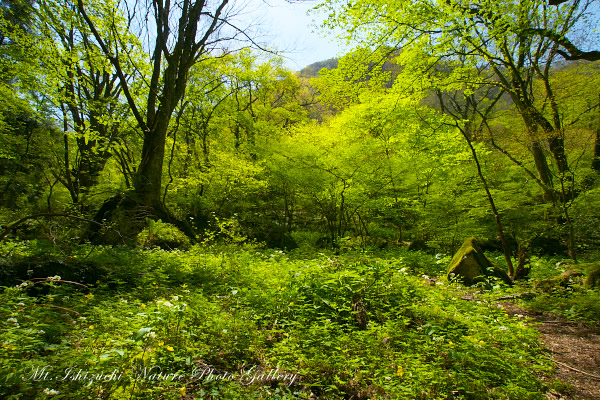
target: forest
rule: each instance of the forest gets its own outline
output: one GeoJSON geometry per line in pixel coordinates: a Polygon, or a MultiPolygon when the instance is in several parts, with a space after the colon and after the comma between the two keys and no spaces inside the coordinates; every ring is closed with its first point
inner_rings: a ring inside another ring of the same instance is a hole
{"type": "Polygon", "coordinates": [[[0,397],[8,399],[545,399],[600,399],[600,46],[600,3],[592,0],[315,0],[316,30],[353,48],[346,54],[293,71],[285,67],[285,53],[262,41],[259,27],[243,19],[245,3],[232,0],[0,0],[0,397]]]}

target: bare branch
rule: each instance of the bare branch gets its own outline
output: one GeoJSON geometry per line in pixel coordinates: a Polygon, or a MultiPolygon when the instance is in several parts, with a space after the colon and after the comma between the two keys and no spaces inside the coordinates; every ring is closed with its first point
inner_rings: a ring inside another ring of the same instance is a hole
{"type": "Polygon", "coordinates": [[[104,226],[103,224],[93,220],[86,218],[74,215],[61,213],[39,213],[24,217],[6,226],[3,231],[0,235],[0,242],[15,228],[23,223],[28,220],[40,218],[46,218],[61,217],[74,219],[86,222],[95,224],[99,226],[104,226]]]}

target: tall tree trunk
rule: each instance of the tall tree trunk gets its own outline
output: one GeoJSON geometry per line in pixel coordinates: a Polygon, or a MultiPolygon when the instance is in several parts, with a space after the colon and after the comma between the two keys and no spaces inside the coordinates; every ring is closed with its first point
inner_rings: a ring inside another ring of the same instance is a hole
{"type": "Polygon", "coordinates": [[[565,150],[564,142],[564,138],[560,135],[556,135],[555,132],[552,132],[550,137],[548,137],[548,142],[550,150],[552,153],[556,163],[559,174],[566,174],[569,170],[567,156],[565,150]]]}
{"type": "Polygon", "coordinates": [[[533,156],[538,176],[542,183],[548,188],[552,188],[553,185],[552,180],[552,174],[547,161],[542,142],[538,140],[533,140],[530,144],[530,150],[533,156]]]}
{"type": "Polygon", "coordinates": [[[591,166],[596,172],[600,173],[600,94],[599,96],[598,119],[598,126],[596,130],[596,136],[594,152],[594,158],[592,162],[592,166],[591,166]]]}
{"type": "Polygon", "coordinates": [[[160,116],[157,119],[157,124],[153,129],[145,133],[144,138],[141,160],[134,181],[134,189],[138,201],[147,206],[157,209],[162,209],[161,191],[163,163],[164,159],[166,139],[168,128],[168,116],[160,116]]]}
{"type": "Polygon", "coordinates": [[[507,265],[508,273],[509,277],[513,280],[515,279],[515,270],[512,262],[510,249],[504,233],[500,215],[497,209],[492,195],[484,175],[483,174],[479,160],[475,149],[467,133],[464,129],[459,128],[470,149],[478,171],[478,175],[486,193],[491,209],[494,215],[499,238],[502,244],[504,254],[507,265]]]}
{"type": "Polygon", "coordinates": [[[545,195],[546,198],[553,198],[552,187],[553,187],[552,174],[544,151],[543,144],[538,137],[539,130],[540,128],[538,114],[528,102],[515,91],[508,91],[519,112],[524,122],[529,135],[530,144],[529,147],[534,159],[535,164],[539,179],[547,188],[545,195]]]}

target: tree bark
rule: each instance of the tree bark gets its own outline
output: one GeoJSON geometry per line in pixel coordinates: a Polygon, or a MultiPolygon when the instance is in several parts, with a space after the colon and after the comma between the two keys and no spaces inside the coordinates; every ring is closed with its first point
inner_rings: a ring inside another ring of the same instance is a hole
{"type": "MultiPolygon", "coordinates": [[[[540,180],[547,188],[553,188],[552,178],[552,174],[549,166],[547,160],[542,143],[538,137],[540,127],[539,122],[539,118],[535,118],[537,113],[524,92],[517,84],[513,84],[514,90],[507,90],[510,96],[518,110],[525,124],[529,137],[530,142],[529,147],[534,159],[535,166],[540,180]]],[[[504,82],[506,87],[510,87],[510,84],[506,78],[503,78],[502,74],[496,67],[495,72],[504,82]]],[[[519,76],[514,72],[513,81],[519,81],[519,76]]],[[[545,197],[548,197],[549,194],[546,190],[545,197]]]]}
{"type": "Polygon", "coordinates": [[[597,172],[600,173],[600,95],[599,95],[598,118],[598,126],[596,130],[596,136],[594,152],[594,156],[591,167],[597,172]]]}
{"type": "Polygon", "coordinates": [[[168,129],[168,117],[164,116],[157,123],[154,129],[145,133],[142,151],[142,157],[134,179],[134,187],[137,199],[145,205],[154,208],[162,208],[161,194],[162,180],[162,173],[165,151],[166,138],[168,129]]]}
{"type": "Polygon", "coordinates": [[[543,145],[539,140],[535,140],[530,143],[530,150],[534,158],[534,162],[537,170],[539,179],[546,187],[551,188],[553,187],[552,179],[552,175],[544,152],[543,145]]]}

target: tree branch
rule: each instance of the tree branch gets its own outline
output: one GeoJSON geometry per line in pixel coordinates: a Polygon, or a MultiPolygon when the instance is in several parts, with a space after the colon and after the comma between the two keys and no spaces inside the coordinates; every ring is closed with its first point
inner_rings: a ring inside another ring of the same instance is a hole
{"type": "Polygon", "coordinates": [[[103,40],[94,23],[90,18],[84,8],[83,0],[77,0],[77,7],[82,16],[98,42],[103,52],[114,67],[119,77],[122,87],[122,88],[132,112],[142,131],[147,132],[148,128],[136,105],[133,97],[130,92],[127,80],[119,61],[118,57],[113,56],[109,49],[103,40]]]}
{"type": "Polygon", "coordinates": [[[568,39],[564,36],[558,33],[548,29],[538,28],[530,28],[524,30],[524,33],[543,37],[549,39],[563,47],[567,51],[561,50],[557,50],[557,53],[567,60],[579,60],[596,61],[600,60],[600,51],[593,50],[591,51],[583,51],[578,48],[568,39]]]}
{"type": "Polygon", "coordinates": [[[92,223],[103,227],[103,224],[93,220],[86,218],[74,215],[61,213],[39,213],[27,216],[26,216],[6,226],[3,231],[0,235],[0,242],[15,228],[30,219],[43,218],[64,217],[79,220],[85,222],[92,223]]]}

